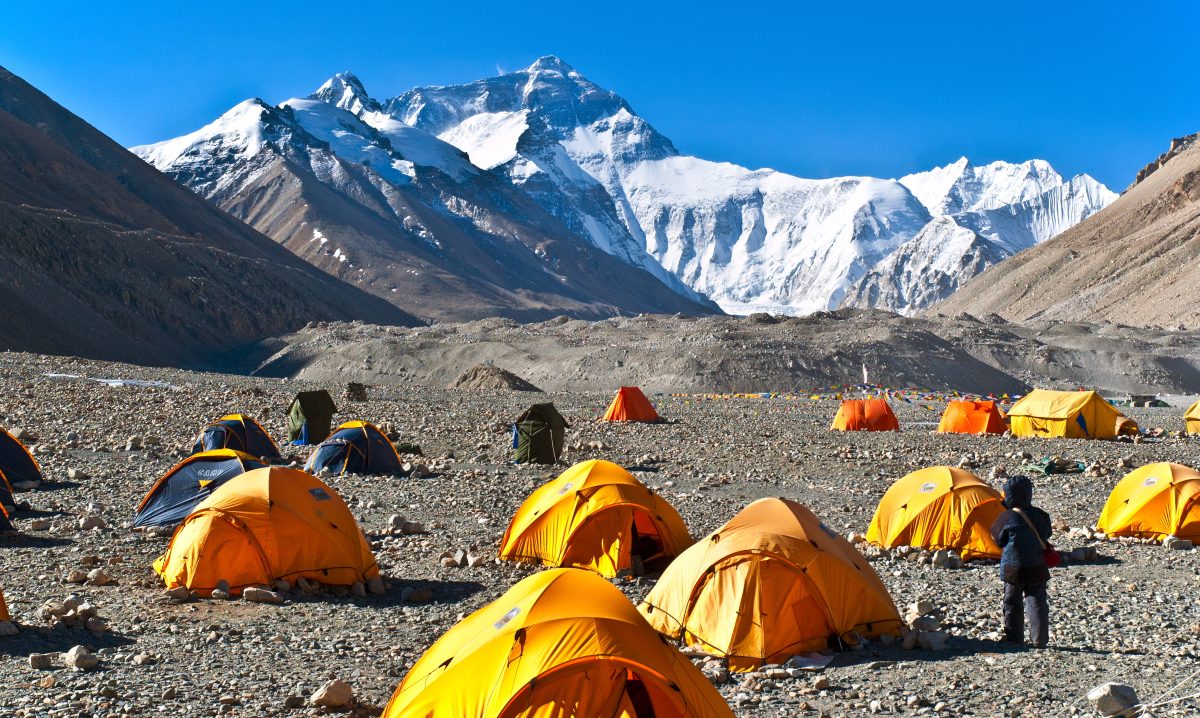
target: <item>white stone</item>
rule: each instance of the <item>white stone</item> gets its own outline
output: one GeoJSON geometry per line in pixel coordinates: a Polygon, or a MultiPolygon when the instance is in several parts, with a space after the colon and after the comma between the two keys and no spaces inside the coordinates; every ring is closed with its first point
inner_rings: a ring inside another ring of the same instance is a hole
{"type": "Polygon", "coordinates": [[[340,708],[350,703],[354,697],[352,688],[343,681],[335,679],[326,683],[314,692],[310,700],[311,704],[318,707],[333,708],[340,708]]]}
{"type": "Polygon", "coordinates": [[[1113,718],[1132,715],[1139,702],[1135,689],[1127,685],[1113,682],[1107,682],[1095,688],[1087,694],[1087,698],[1097,712],[1105,718],[1113,718]]]}

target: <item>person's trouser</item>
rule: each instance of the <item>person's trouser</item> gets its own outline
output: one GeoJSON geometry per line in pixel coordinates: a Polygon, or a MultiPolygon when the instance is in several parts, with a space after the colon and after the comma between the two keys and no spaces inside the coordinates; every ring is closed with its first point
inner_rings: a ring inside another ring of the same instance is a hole
{"type": "Polygon", "coordinates": [[[1024,642],[1024,619],[1028,616],[1030,641],[1036,646],[1043,647],[1048,644],[1049,620],[1049,612],[1047,592],[1047,584],[1043,582],[1034,584],[1005,583],[1004,606],[1004,638],[1009,641],[1024,642]]]}

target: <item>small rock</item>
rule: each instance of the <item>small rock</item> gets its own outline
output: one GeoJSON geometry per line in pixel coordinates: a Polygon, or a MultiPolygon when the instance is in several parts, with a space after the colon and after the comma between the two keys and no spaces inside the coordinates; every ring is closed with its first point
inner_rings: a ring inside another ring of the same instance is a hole
{"type": "Polygon", "coordinates": [[[80,480],[87,479],[88,475],[83,470],[76,468],[69,468],[67,471],[67,478],[71,480],[80,480]]]}
{"type": "Polygon", "coordinates": [[[99,660],[90,650],[83,646],[77,645],[72,648],[63,655],[64,665],[77,671],[87,671],[97,667],[99,660]]]}
{"type": "Polygon", "coordinates": [[[385,586],[381,576],[375,576],[366,581],[366,587],[368,592],[374,595],[382,595],[385,591],[385,586]]]}
{"type": "Polygon", "coordinates": [[[1191,540],[1181,539],[1174,536],[1168,536],[1163,541],[1163,546],[1170,550],[1191,550],[1195,547],[1191,540]]]}
{"type": "Polygon", "coordinates": [[[74,569],[67,574],[66,581],[69,583],[85,583],[88,579],[88,573],[79,569],[74,569]]]}
{"type": "Polygon", "coordinates": [[[0,637],[9,637],[18,635],[20,632],[18,627],[11,621],[0,621],[0,637]]]}
{"type": "Polygon", "coordinates": [[[177,695],[177,689],[173,686],[168,688],[161,694],[160,698],[163,700],[173,700],[177,695]]]}
{"type": "Polygon", "coordinates": [[[819,676],[813,681],[812,688],[815,691],[821,691],[830,689],[831,684],[830,680],[824,676],[819,676]]]}
{"type": "Polygon", "coordinates": [[[53,668],[55,660],[59,657],[59,653],[33,653],[28,656],[30,667],[36,670],[47,670],[53,668]]]}
{"type": "Polygon", "coordinates": [[[293,709],[302,708],[306,702],[304,697],[299,695],[288,695],[284,701],[284,708],[289,709],[293,709]]]}
{"type": "Polygon", "coordinates": [[[51,527],[51,521],[48,519],[34,519],[30,521],[30,530],[35,531],[48,531],[51,527]]]}
{"type": "Polygon", "coordinates": [[[412,535],[425,533],[425,526],[420,522],[404,521],[401,526],[401,533],[405,535],[412,535]]]}
{"type": "Polygon", "coordinates": [[[132,661],[134,665],[151,665],[155,663],[155,659],[147,653],[139,653],[133,657],[132,661]]]}
{"type": "Polygon", "coordinates": [[[1139,700],[1135,689],[1127,685],[1113,682],[1107,682],[1095,688],[1087,694],[1087,699],[1098,713],[1105,718],[1113,718],[1133,715],[1139,700]]]}
{"type": "Polygon", "coordinates": [[[86,582],[88,585],[103,586],[109,585],[115,582],[102,568],[96,568],[86,574],[86,582]]]}
{"type": "Polygon", "coordinates": [[[84,530],[102,529],[107,528],[107,524],[101,517],[93,515],[89,515],[81,518],[78,523],[79,529],[84,530]]]}
{"type": "Polygon", "coordinates": [[[243,590],[242,595],[244,600],[257,603],[280,604],[284,603],[285,599],[283,595],[267,589],[258,587],[248,587],[243,590]]]}
{"type": "Polygon", "coordinates": [[[314,692],[310,700],[311,704],[318,707],[331,708],[340,708],[349,704],[354,699],[353,689],[343,681],[335,679],[326,683],[314,692]]]}

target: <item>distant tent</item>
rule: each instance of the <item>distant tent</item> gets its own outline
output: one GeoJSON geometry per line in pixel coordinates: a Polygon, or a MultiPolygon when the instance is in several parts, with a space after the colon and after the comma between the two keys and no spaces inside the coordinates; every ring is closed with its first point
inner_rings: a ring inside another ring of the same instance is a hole
{"type": "Polygon", "coordinates": [[[968,471],[944,466],[938,466],[915,471],[893,483],[879,503],[866,536],[868,542],[886,549],[908,544],[930,550],[947,549],[956,551],[965,560],[988,558],[999,559],[1001,551],[991,534],[992,525],[1005,509],[1001,493],[968,471]]]}
{"type": "Polygon", "coordinates": [[[259,458],[274,460],[281,458],[278,447],[263,427],[251,417],[240,414],[232,414],[222,417],[202,430],[192,449],[193,454],[220,449],[231,449],[259,458]]]}
{"type": "Polygon", "coordinates": [[[496,600],[465,617],[434,642],[412,666],[383,711],[381,718],[733,718],[733,713],[715,687],[690,660],[656,634],[618,588],[590,572],[573,569],[551,569],[524,578],[496,600]]]}
{"type": "Polygon", "coordinates": [[[899,635],[902,623],[887,589],[866,559],[844,538],[824,525],[808,508],[787,499],[769,498],[756,500],[707,537],[696,542],[671,563],[639,607],[652,626],[666,636],[729,660],[730,671],[750,671],[766,663],[781,663],[792,656],[856,641],[855,634],[870,638],[882,635],[899,635]]]}
{"type": "Polygon", "coordinates": [[[1200,434],[1200,401],[1197,401],[1188,408],[1184,415],[1186,430],[1187,434],[1200,434]]]}
{"type": "Polygon", "coordinates": [[[1037,389],[1032,391],[1014,404],[1008,412],[1011,431],[1014,436],[1031,436],[1077,438],[1110,438],[1123,434],[1136,434],[1138,430],[1137,424],[1129,419],[1094,391],[1054,391],[1037,389]]]}
{"type": "Polygon", "coordinates": [[[1114,488],[1101,513],[1096,526],[1108,536],[1130,536],[1160,540],[1168,536],[1200,542],[1200,472],[1184,465],[1162,462],[1147,465],[1130,472],[1114,488]]]}
{"type": "Polygon", "coordinates": [[[351,421],[340,425],[335,433],[319,445],[313,452],[305,466],[305,470],[315,474],[326,468],[335,474],[395,474],[401,471],[401,461],[394,445],[375,425],[365,421],[351,421]]]}
{"type": "Polygon", "coordinates": [[[0,506],[15,507],[14,488],[39,484],[43,481],[40,466],[23,444],[7,431],[0,429],[0,487],[0,506]]]}
{"type": "Polygon", "coordinates": [[[654,407],[639,388],[622,386],[617,392],[609,406],[603,418],[604,421],[657,422],[660,418],[654,407]]]}
{"type": "Polygon", "coordinates": [[[665,500],[646,487],[622,467],[608,461],[590,460],[573,466],[558,477],[535,490],[519,507],[501,541],[499,556],[503,560],[539,563],[543,565],[586,568],[610,578],[631,567],[634,555],[646,566],[657,562],[663,566],[693,542],[678,512],[665,500]]]}
{"type": "Polygon", "coordinates": [[[325,390],[299,392],[288,408],[289,432],[289,442],[299,445],[314,445],[320,443],[331,435],[332,417],[338,410],[329,392],[325,390]]]}
{"type": "Polygon", "coordinates": [[[278,579],[293,581],[300,577],[330,585],[350,585],[379,576],[379,569],[366,538],[348,507],[336,492],[316,478],[295,468],[271,467],[254,470],[231,479],[195,508],[177,529],[165,553],[153,563],[168,588],[183,586],[208,596],[221,580],[226,581],[235,596],[248,586],[270,586],[278,579]]]}
{"type": "Polygon", "coordinates": [[[960,400],[949,402],[941,418],[937,431],[941,433],[984,434],[1003,434],[1008,428],[1002,411],[996,406],[994,401],[980,401],[960,400]]]}
{"type": "Polygon", "coordinates": [[[194,454],[179,463],[158,479],[137,508],[134,521],[134,527],[147,526],[172,525],[181,522],[202,501],[207,498],[218,488],[229,480],[246,472],[267,466],[252,455],[228,449],[218,449],[194,454]]]}
{"type": "Polygon", "coordinates": [[[563,454],[565,438],[565,430],[569,425],[552,403],[535,404],[518,416],[513,425],[512,436],[515,463],[555,464],[563,454]]]}
{"type": "Polygon", "coordinates": [[[897,419],[890,406],[885,399],[875,398],[867,399],[850,399],[842,401],[830,430],[851,431],[896,431],[900,429],[897,419]]]}

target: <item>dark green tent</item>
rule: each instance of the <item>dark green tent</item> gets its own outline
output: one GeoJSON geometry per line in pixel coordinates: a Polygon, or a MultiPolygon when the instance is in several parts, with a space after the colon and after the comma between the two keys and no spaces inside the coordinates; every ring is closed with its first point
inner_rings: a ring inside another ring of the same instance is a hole
{"type": "Polygon", "coordinates": [[[330,394],[325,390],[301,392],[295,397],[288,410],[289,428],[289,441],[294,444],[306,445],[319,444],[331,434],[332,416],[338,411],[330,394]]]}
{"type": "Polygon", "coordinates": [[[564,451],[564,431],[569,425],[552,403],[533,404],[514,421],[512,433],[515,463],[555,464],[564,451]]]}

